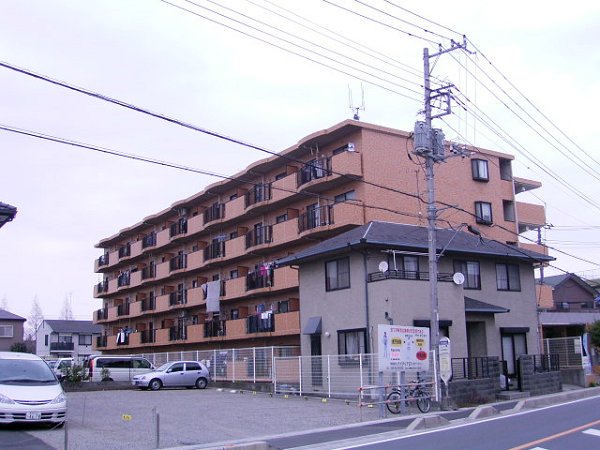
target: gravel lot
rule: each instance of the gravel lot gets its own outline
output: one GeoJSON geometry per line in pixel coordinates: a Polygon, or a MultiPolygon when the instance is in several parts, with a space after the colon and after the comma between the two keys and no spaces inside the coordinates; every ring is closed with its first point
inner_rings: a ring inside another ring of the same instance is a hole
{"type": "MultiPolygon", "coordinates": [[[[273,435],[297,431],[362,422],[378,419],[378,408],[358,408],[355,404],[333,399],[323,404],[320,398],[309,398],[273,396],[263,393],[240,392],[209,387],[205,390],[190,389],[164,390],[154,392],[133,390],[84,392],[68,392],[68,420],[67,429],[69,449],[147,449],[156,448],[156,429],[153,411],[154,407],[160,418],[160,447],[164,448],[196,444],[203,444],[273,435]]],[[[57,449],[64,449],[65,429],[38,429],[27,432],[57,449]]]]}

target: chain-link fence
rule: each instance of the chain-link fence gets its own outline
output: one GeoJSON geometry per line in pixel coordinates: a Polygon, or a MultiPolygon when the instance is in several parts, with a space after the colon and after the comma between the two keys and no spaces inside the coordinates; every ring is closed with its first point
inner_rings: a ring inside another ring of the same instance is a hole
{"type": "Polygon", "coordinates": [[[560,367],[564,369],[573,368],[581,369],[583,367],[582,354],[583,350],[581,337],[566,337],[562,338],[550,338],[544,339],[543,348],[544,355],[558,355],[560,367]]]}

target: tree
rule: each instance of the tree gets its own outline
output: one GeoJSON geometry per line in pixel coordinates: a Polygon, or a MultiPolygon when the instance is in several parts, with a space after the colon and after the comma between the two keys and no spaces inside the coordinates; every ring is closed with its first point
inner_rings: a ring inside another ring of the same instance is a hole
{"type": "Polygon", "coordinates": [[[588,325],[588,332],[590,337],[590,341],[593,347],[597,348],[595,349],[600,349],[600,320],[588,325]]]}
{"type": "Polygon", "coordinates": [[[2,309],[6,311],[8,311],[8,301],[6,295],[4,295],[0,303],[0,309],[2,309]]]}
{"type": "Polygon", "coordinates": [[[38,296],[36,295],[33,300],[31,311],[26,324],[26,334],[29,339],[35,339],[36,334],[37,330],[43,321],[44,317],[42,310],[39,304],[38,296]]]}
{"type": "Polygon", "coordinates": [[[73,314],[71,304],[72,297],[72,293],[67,293],[64,300],[60,316],[60,319],[65,320],[73,320],[73,314]]]}
{"type": "Polygon", "coordinates": [[[16,342],[11,345],[10,350],[12,352],[17,352],[28,353],[29,351],[26,344],[23,342],[16,342]]]}

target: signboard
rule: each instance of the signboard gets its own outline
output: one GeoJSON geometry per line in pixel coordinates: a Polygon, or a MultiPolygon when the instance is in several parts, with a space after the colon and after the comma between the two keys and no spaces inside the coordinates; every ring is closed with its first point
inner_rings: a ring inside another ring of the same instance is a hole
{"type": "Polygon", "coordinates": [[[439,342],[439,359],[440,377],[445,384],[447,385],[449,381],[452,376],[451,355],[451,351],[450,340],[446,337],[442,337],[439,342]]]}
{"type": "Polygon", "coordinates": [[[378,339],[379,371],[425,371],[429,370],[430,357],[429,348],[430,343],[429,338],[429,328],[421,327],[414,327],[395,325],[384,325],[380,324],[378,327],[378,339]]]}

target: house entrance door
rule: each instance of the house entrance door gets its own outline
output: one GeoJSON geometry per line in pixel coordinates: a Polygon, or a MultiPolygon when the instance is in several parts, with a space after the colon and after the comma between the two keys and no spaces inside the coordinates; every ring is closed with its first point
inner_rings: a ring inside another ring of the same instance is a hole
{"type": "Polygon", "coordinates": [[[515,377],[518,357],[523,354],[527,354],[526,335],[523,333],[517,333],[513,334],[502,334],[502,347],[503,359],[506,360],[508,376],[515,377]]]}
{"type": "Polygon", "coordinates": [[[321,334],[313,334],[310,336],[311,342],[311,372],[312,382],[313,386],[323,386],[322,363],[322,359],[321,334]]]}

